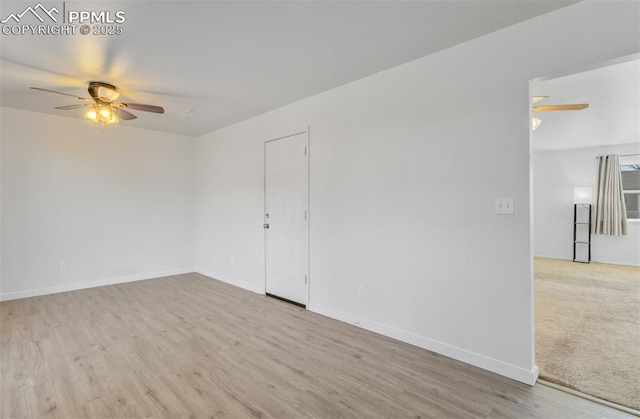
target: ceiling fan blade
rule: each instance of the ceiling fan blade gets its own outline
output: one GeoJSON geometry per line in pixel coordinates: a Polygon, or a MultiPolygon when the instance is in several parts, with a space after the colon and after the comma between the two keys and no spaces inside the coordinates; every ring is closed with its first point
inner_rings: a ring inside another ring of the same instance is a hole
{"type": "Polygon", "coordinates": [[[164,110],[162,107],[158,106],[144,104],[130,103],[122,103],[120,104],[125,106],[124,107],[137,110],[156,113],[163,114],[164,114],[164,110]]]}
{"type": "Polygon", "coordinates": [[[60,92],[42,88],[36,87],[30,87],[31,89],[36,90],[53,93],[73,97],[80,100],[90,101],[94,100],[90,99],[71,94],[60,92]]]}
{"type": "Polygon", "coordinates": [[[533,109],[534,112],[555,111],[579,110],[581,110],[589,107],[589,104],[568,104],[566,105],[552,105],[534,106],[533,109]]]}
{"type": "Polygon", "coordinates": [[[138,117],[137,116],[119,107],[113,107],[112,109],[120,119],[125,120],[130,120],[135,119],[138,117]]]}
{"type": "Polygon", "coordinates": [[[64,110],[68,110],[80,108],[88,106],[91,106],[88,104],[77,104],[73,105],[70,105],[55,107],[55,109],[64,110]]]}

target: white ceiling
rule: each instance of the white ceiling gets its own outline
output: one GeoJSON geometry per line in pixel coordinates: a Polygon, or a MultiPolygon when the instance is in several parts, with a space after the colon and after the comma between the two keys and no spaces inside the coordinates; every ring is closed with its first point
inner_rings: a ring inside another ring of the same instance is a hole
{"type": "MultiPolygon", "coordinates": [[[[0,61],[0,104],[4,106],[77,118],[82,118],[82,110],[60,111],[53,107],[76,103],[73,98],[29,90],[30,85],[86,96],[86,82],[94,80],[111,82],[121,88],[121,100],[165,106],[165,116],[136,111],[137,119],[122,124],[154,130],[197,136],[485,34],[571,4],[576,1],[503,0],[475,1],[362,1],[246,2],[242,1],[84,2],[66,1],[67,10],[123,10],[127,13],[122,35],[24,36],[2,35],[0,61]]],[[[11,2],[3,0],[0,20],[36,4],[37,0],[11,2]]],[[[46,1],[48,7],[62,2],[46,1]]]]}
{"type": "Polygon", "coordinates": [[[543,81],[532,83],[531,92],[533,96],[550,96],[538,105],[551,104],[588,103],[590,107],[579,111],[543,112],[534,115],[542,120],[541,126],[532,134],[533,151],[541,151],[622,144],[640,142],[640,60],[636,58],[628,61],[543,81]]]}

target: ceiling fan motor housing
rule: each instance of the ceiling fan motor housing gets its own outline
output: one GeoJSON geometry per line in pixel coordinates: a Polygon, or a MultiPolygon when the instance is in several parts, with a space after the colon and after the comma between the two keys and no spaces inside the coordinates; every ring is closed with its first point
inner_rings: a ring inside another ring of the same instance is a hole
{"type": "Polygon", "coordinates": [[[94,100],[99,100],[106,103],[109,103],[117,99],[120,94],[115,86],[108,83],[95,81],[91,81],[89,84],[88,91],[91,96],[94,100]]]}

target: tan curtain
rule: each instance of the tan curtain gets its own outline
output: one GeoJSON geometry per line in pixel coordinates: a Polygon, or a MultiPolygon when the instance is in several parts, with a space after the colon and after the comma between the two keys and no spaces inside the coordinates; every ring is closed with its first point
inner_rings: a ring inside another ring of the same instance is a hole
{"type": "Polygon", "coordinates": [[[594,233],[598,234],[618,236],[623,235],[627,235],[627,219],[623,188],[618,155],[613,155],[597,156],[597,176],[596,199],[594,213],[594,233]]]}

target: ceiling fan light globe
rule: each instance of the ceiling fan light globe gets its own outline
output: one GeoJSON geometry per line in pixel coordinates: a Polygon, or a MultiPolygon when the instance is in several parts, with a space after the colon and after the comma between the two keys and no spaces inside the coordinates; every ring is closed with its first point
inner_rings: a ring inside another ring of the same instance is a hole
{"type": "Polygon", "coordinates": [[[108,122],[112,119],[113,115],[113,113],[109,107],[104,106],[99,108],[98,112],[98,116],[100,120],[104,122],[108,122]]]}
{"type": "Polygon", "coordinates": [[[106,124],[115,124],[119,123],[119,119],[117,115],[114,112],[113,114],[112,112],[111,117],[108,121],[105,121],[106,124]]]}
{"type": "Polygon", "coordinates": [[[85,118],[94,122],[97,122],[98,120],[98,114],[96,109],[95,108],[91,108],[87,110],[84,115],[85,118]]]}

